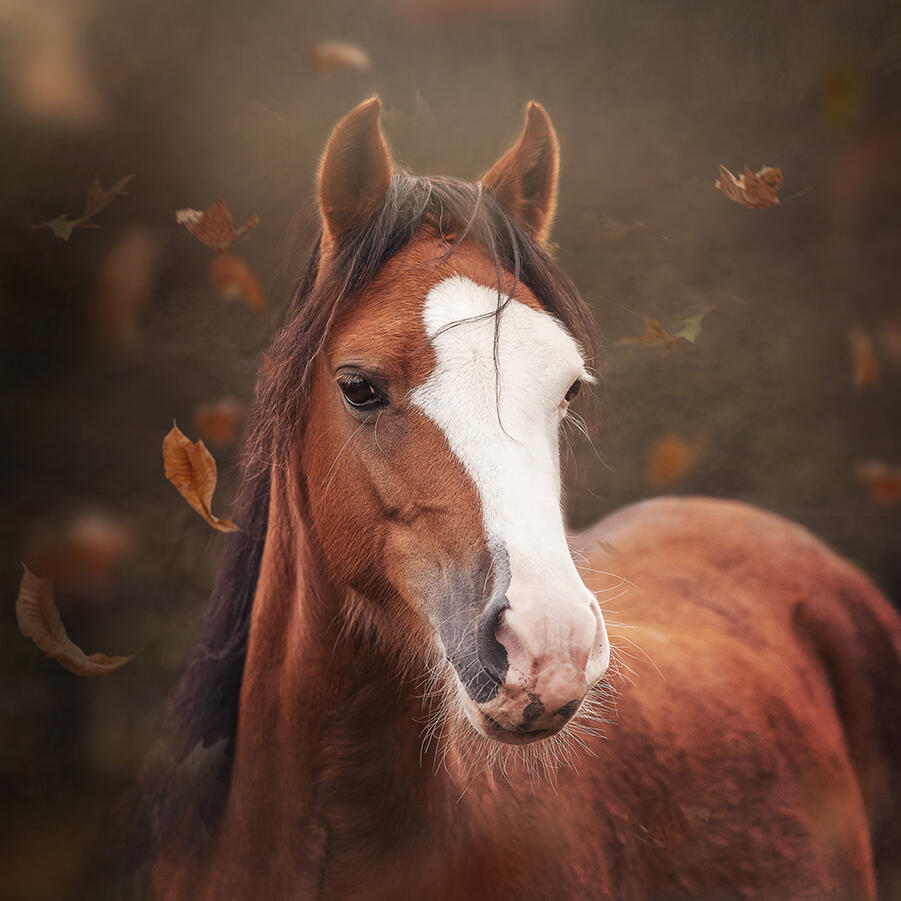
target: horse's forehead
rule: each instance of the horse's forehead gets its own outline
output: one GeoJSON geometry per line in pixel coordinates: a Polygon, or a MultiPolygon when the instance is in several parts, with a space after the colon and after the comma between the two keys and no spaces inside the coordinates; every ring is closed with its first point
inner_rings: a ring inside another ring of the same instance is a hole
{"type": "MultiPolygon", "coordinates": [[[[435,365],[431,335],[427,331],[425,308],[427,300],[435,287],[454,277],[461,277],[480,285],[497,286],[499,273],[504,292],[514,291],[513,296],[522,304],[537,311],[544,309],[531,290],[521,283],[516,284],[511,273],[499,271],[489,253],[474,242],[465,241],[448,257],[448,245],[440,239],[419,238],[389,261],[360,299],[336,324],[330,352],[334,363],[339,359],[378,363],[404,375],[411,385],[423,382],[435,365]]],[[[461,309],[459,316],[469,315],[461,309]]]]}

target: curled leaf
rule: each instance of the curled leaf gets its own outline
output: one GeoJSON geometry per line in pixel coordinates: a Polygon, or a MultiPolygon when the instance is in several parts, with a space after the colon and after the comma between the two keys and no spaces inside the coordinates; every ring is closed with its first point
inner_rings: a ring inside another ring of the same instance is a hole
{"type": "Polygon", "coordinates": [[[350,43],[334,41],[321,41],[307,46],[306,53],[308,60],[315,70],[322,75],[337,69],[353,69],[361,71],[366,71],[370,69],[371,63],[369,56],[363,49],[356,45],[350,43]]]}
{"type": "Polygon", "coordinates": [[[720,177],[715,182],[715,186],[730,199],[748,208],[761,209],[779,204],[779,191],[783,182],[782,170],[774,167],[764,166],[756,173],[752,173],[746,164],[744,174],[736,178],[725,166],[720,165],[720,177]]]}
{"type": "Polygon", "coordinates": [[[622,345],[643,346],[663,346],[667,352],[679,342],[683,340],[694,344],[700,332],[703,320],[711,312],[717,308],[718,304],[712,304],[696,315],[683,320],[682,328],[675,333],[671,333],[663,327],[659,320],[643,314],[642,318],[645,324],[645,330],[638,336],[623,338],[617,342],[622,345]]]}
{"type": "Polygon", "coordinates": [[[871,461],[857,467],[855,473],[857,479],[865,484],[873,501],[887,507],[896,506],[901,500],[901,466],[891,466],[879,461],[871,461]]]}
{"type": "Polygon", "coordinates": [[[879,386],[881,379],[881,369],[874,342],[870,335],[863,328],[855,327],[849,333],[851,352],[852,376],[854,385],[858,387],[873,386],[879,386]]]}
{"type": "Polygon", "coordinates": [[[222,253],[240,236],[246,233],[258,225],[261,220],[255,211],[239,229],[235,229],[233,217],[224,200],[219,199],[204,211],[188,208],[181,209],[176,212],[176,222],[184,227],[195,237],[215,252],[222,253]]]}
{"type": "Polygon", "coordinates": [[[181,432],[173,420],[173,427],[163,440],[163,455],[166,478],[173,484],[188,503],[197,512],[214,528],[223,532],[237,531],[238,526],[230,520],[214,516],[211,511],[211,504],[217,481],[217,467],[214,459],[202,441],[192,442],[181,432]]]}
{"type": "Polygon", "coordinates": [[[261,284],[244,260],[232,253],[224,253],[217,256],[213,261],[210,272],[210,284],[222,298],[227,300],[236,299],[244,300],[250,308],[258,312],[265,310],[265,300],[261,284]]]}
{"type": "Polygon", "coordinates": [[[25,566],[16,604],[16,611],[19,627],[23,635],[32,639],[46,656],[59,662],[64,668],[77,675],[92,677],[105,675],[119,668],[129,661],[131,657],[115,656],[111,657],[101,653],[87,655],[68,637],[53,597],[52,580],[38,577],[25,566]]]}
{"type": "Polygon", "coordinates": [[[74,229],[98,228],[97,224],[93,222],[93,217],[108,207],[116,197],[125,193],[125,188],[135,175],[131,174],[121,178],[108,190],[102,187],[97,175],[88,190],[84,210],[78,218],[71,220],[63,214],[51,220],[38,223],[31,230],[35,230],[45,227],[51,230],[55,236],[65,241],[69,240],[74,229]]]}

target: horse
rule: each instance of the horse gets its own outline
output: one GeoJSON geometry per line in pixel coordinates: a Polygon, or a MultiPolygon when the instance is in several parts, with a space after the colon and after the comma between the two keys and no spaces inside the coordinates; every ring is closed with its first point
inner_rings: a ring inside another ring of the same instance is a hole
{"type": "Polygon", "coordinates": [[[799,525],[742,503],[697,497],[651,499],[619,510],[579,535],[567,535],[561,508],[561,432],[595,377],[596,338],[591,314],[548,250],[557,197],[559,146],[546,110],[532,101],[520,137],[479,182],[412,175],[394,164],[380,126],[380,100],[372,97],[345,116],[330,135],[317,176],[321,233],[260,374],[245,442],[237,522],[192,653],[168,706],[166,739],[145,782],[154,898],[174,899],[827,899],[900,897],[901,620],[871,581],[799,525]]]}

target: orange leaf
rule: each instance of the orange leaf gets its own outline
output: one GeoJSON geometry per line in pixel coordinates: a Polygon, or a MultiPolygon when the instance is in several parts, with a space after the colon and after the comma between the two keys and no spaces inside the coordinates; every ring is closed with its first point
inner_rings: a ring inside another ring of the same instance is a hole
{"type": "Polygon", "coordinates": [[[194,444],[181,432],[173,420],[173,427],[163,440],[163,454],[166,478],[173,484],[192,508],[196,511],[214,528],[223,532],[237,531],[238,526],[230,520],[214,516],[211,511],[211,504],[217,481],[217,469],[215,461],[201,439],[194,444]]]}
{"type": "Polygon", "coordinates": [[[235,229],[232,214],[223,200],[219,199],[204,211],[187,208],[176,211],[176,222],[184,227],[195,237],[211,249],[218,253],[225,251],[239,236],[246,233],[259,224],[260,219],[256,212],[252,214],[241,228],[235,229]]]}
{"type": "Polygon", "coordinates": [[[877,460],[858,466],[855,472],[857,479],[865,484],[869,491],[872,500],[884,506],[894,506],[901,502],[901,466],[890,466],[877,460]]]}
{"type": "Polygon", "coordinates": [[[138,319],[150,302],[159,249],[156,241],[141,228],[132,228],[124,233],[109,250],[99,265],[93,290],[89,299],[89,314],[97,333],[124,353],[134,350],[138,344],[138,319]]]}
{"type": "Polygon", "coordinates": [[[104,513],[86,510],[76,515],[60,527],[41,529],[29,540],[25,558],[33,568],[52,577],[55,584],[64,591],[77,589],[101,592],[108,586],[117,563],[133,551],[136,543],[134,531],[124,523],[104,513]]]}
{"type": "Polygon", "coordinates": [[[854,385],[858,387],[871,386],[879,386],[881,379],[881,370],[879,360],[876,354],[874,341],[866,331],[859,327],[855,327],[849,333],[851,349],[852,375],[854,385]]]}
{"type": "Polygon", "coordinates": [[[666,486],[682,477],[693,467],[700,455],[701,449],[699,444],[691,445],[674,433],[667,433],[656,442],[651,451],[646,473],[649,483],[658,487],[666,486]]]}
{"type": "Polygon", "coordinates": [[[370,70],[371,64],[369,56],[363,49],[354,44],[335,41],[321,41],[307,46],[306,51],[307,58],[313,67],[322,75],[337,69],[355,69],[361,71],[370,70]]]}
{"type": "Polygon", "coordinates": [[[47,657],[57,660],[64,668],[77,675],[93,677],[107,674],[119,668],[129,661],[132,657],[110,656],[100,653],[86,655],[68,636],[61,620],[59,611],[53,599],[52,580],[37,577],[25,566],[16,605],[16,611],[19,627],[23,635],[32,639],[47,657]]]}
{"type": "Polygon", "coordinates": [[[764,165],[757,173],[752,173],[746,164],[744,173],[736,178],[725,166],[721,165],[719,178],[715,182],[715,186],[730,199],[748,208],[761,209],[780,204],[778,193],[783,183],[782,170],[764,165]]]}
{"type": "Polygon", "coordinates": [[[214,258],[210,272],[210,281],[212,286],[223,299],[243,299],[251,309],[259,312],[266,308],[262,285],[243,259],[232,253],[224,253],[214,258]]]}
{"type": "Polygon", "coordinates": [[[232,398],[224,398],[214,403],[198,406],[195,411],[194,420],[195,429],[211,444],[219,446],[227,446],[233,444],[236,438],[239,424],[244,414],[244,407],[232,398]]]}

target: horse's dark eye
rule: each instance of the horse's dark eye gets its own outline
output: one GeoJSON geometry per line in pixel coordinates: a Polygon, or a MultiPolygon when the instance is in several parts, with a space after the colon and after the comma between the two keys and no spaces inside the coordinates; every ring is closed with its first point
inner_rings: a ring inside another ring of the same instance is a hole
{"type": "Polygon", "coordinates": [[[368,409],[383,405],[387,400],[375,387],[371,382],[362,375],[355,374],[342,377],[339,381],[339,385],[346,400],[353,407],[368,409]]]}
{"type": "Polygon", "coordinates": [[[580,379],[576,379],[571,385],[566,393],[565,398],[566,402],[571,402],[580,392],[582,383],[580,379]]]}

